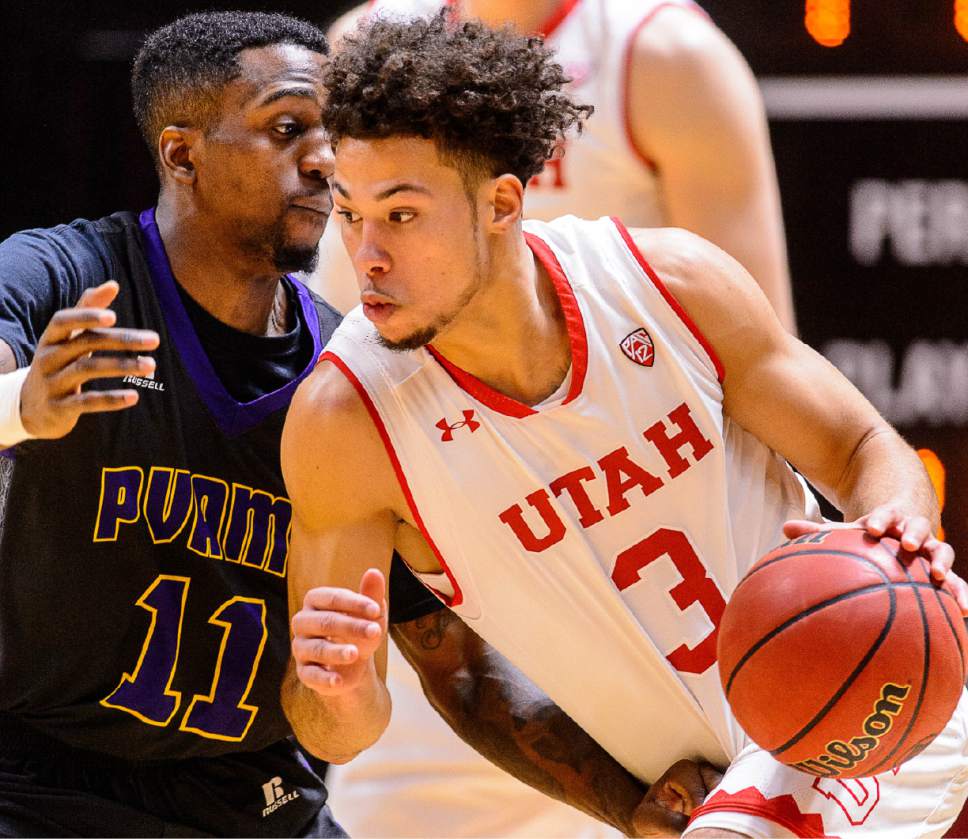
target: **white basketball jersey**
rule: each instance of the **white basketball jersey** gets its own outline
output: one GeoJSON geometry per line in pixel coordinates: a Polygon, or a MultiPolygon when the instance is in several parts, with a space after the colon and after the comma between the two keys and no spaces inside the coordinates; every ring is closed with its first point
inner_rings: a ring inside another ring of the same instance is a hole
{"type": "Polygon", "coordinates": [[[551,223],[525,222],[528,243],[553,280],[568,324],[572,358],[570,385],[564,397],[533,409],[505,396],[452,365],[431,347],[398,354],[381,347],[373,327],[357,308],[340,324],[324,355],[343,369],[371,408],[417,522],[447,573],[449,605],[481,636],[505,654],[634,775],[649,783],[684,754],[724,764],[747,743],[723,698],[715,661],[716,627],[726,599],[748,566],[782,539],[781,524],[790,517],[818,516],[814,499],[786,462],[722,414],[721,368],[713,352],[615,219],[584,221],[567,216],[551,223]]]}
{"type": "MultiPolygon", "coordinates": [[[[691,0],[562,0],[552,16],[539,30],[572,80],[568,90],[577,102],[595,105],[595,114],[586,122],[583,132],[569,137],[563,149],[527,187],[525,207],[527,216],[549,220],[571,212],[590,219],[613,213],[633,227],[661,227],[664,214],[658,181],[652,164],[635,145],[628,128],[627,87],[631,45],[636,35],[662,8],[676,6],[699,10],[691,0]]],[[[455,0],[378,0],[370,5],[370,14],[429,16],[444,6],[460,6],[455,0]]]]}

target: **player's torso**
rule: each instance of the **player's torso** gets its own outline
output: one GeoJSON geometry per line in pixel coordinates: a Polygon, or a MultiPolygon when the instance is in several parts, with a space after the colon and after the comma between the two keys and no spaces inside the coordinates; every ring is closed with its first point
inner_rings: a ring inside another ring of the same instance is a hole
{"type": "MultiPolygon", "coordinates": [[[[295,383],[242,406],[225,392],[203,352],[169,274],[162,251],[149,273],[133,226],[112,236],[121,290],[115,305],[119,325],[157,330],[161,337],[154,377],[120,385],[138,388],[139,404],[123,412],[83,416],[72,433],[58,441],[33,441],[18,447],[8,471],[0,588],[3,649],[0,706],[52,735],[81,747],[116,753],[132,759],[168,758],[258,748],[289,734],[277,697],[289,650],[285,580],[291,510],[281,478],[278,449],[284,417],[295,383]]],[[[301,298],[302,315],[318,339],[319,318],[310,297],[301,298]]],[[[120,386],[117,380],[92,385],[101,388],[120,386]]]]}
{"type": "Polygon", "coordinates": [[[725,710],[715,665],[715,628],[728,593],[762,546],[777,538],[781,517],[804,504],[799,484],[767,449],[724,419],[716,365],[700,340],[643,273],[617,226],[607,219],[585,224],[566,219],[551,225],[529,224],[552,248],[542,260],[553,275],[557,258],[567,278],[559,280],[572,343],[572,383],[565,401],[533,412],[473,382],[460,383],[426,349],[410,354],[406,363],[380,357],[393,381],[389,386],[361,359],[359,336],[367,331],[357,312],[329,347],[363,378],[385,423],[415,507],[454,585],[454,607],[479,633],[509,656],[618,759],[646,780],[683,754],[704,754],[716,760],[734,752],[743,739],[725,710]],[[744,467],[754,488],[738,509],[729,502],[744,467]],[[773,508],[757,513],[754,505],[769,500],[773,508]]]}
{"type": "MultiPolygon", "coordinates": [[[[620,0],[564,0],[541,31],[572,81],[568,89],[577,102],[594,105],[595,111],[580,135],[569,136],[562,149],[528,185],[525,210],[529,217],[550,220],[570,212],[591,219],[606,215],[619,215],[630,227],[660,227],[664,216],[659,178],[652,164],[635,145],[629,130],[627,86],[631,43],[643,25],[647,25],[659,7],[671,5],[667,0],[642,0],[633,3],[620,0]]],[[[459,5],[451,0],[378,0],[369,7],[377,13],[429,15],[445,5],[459,5]]],[[[672,4],[695,8],[689,0],[672,0],[672,4]]]]}

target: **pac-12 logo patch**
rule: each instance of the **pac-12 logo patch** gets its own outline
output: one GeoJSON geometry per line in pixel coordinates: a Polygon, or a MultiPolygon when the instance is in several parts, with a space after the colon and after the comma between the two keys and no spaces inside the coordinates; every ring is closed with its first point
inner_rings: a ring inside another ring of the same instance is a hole
{"type": "Polygon", "coordinates": [[[655,357],[653,340],[648,332],[642,327],[632,332],[623,339],[620,345],[623,352],[630,360],[642,366],[649,367],[653,366],[655,357]]]}

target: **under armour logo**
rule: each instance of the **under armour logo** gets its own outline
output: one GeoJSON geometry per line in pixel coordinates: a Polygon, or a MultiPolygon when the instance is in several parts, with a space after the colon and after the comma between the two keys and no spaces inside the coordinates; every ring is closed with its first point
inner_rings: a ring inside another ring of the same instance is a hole
{"type": "Polygon", "coordinates": [[[441,440],[444,442],[449,442],[453,440],[453,432],[458,429],[465,427],[472,433],[480,427],[481,423],[474,419],[475,410],[463,410],[463,415],[464,419],[458,422],[452,424],[448,423],[446,419],[442,418],[435,424],[442,432],[441,440]]]}

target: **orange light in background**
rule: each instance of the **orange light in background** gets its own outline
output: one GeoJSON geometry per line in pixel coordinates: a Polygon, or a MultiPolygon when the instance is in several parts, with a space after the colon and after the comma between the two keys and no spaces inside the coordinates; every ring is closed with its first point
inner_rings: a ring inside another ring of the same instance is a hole
{"type": "MultiPolygon", "coordinates": [[[[805,23],[806,29],[816,42],[827,47],[836,47],[841,45],[850,33],[850,0],[807,0],[806,4],[805,23]]],[[[958,0],[959,6],[965,6],[968,13],[968,0],[958,0]]]]}
{"type": "Polygon", "coordinates": [[[968,41],[968,0],[956,0],[955,4],[954,19],[955,28],[964,40],[968,41]]]}
{"type": "MultiPolygon", "coordinates": [[[[945,501],[945,492],[946,470],[938,455],[931,449],[923,448],[916,451],[926,469],[938,499],[940,511],[944,511],[945,501]]],[[[944,530],[941,526],[937,538],[944,539],[944,530]]]]}

